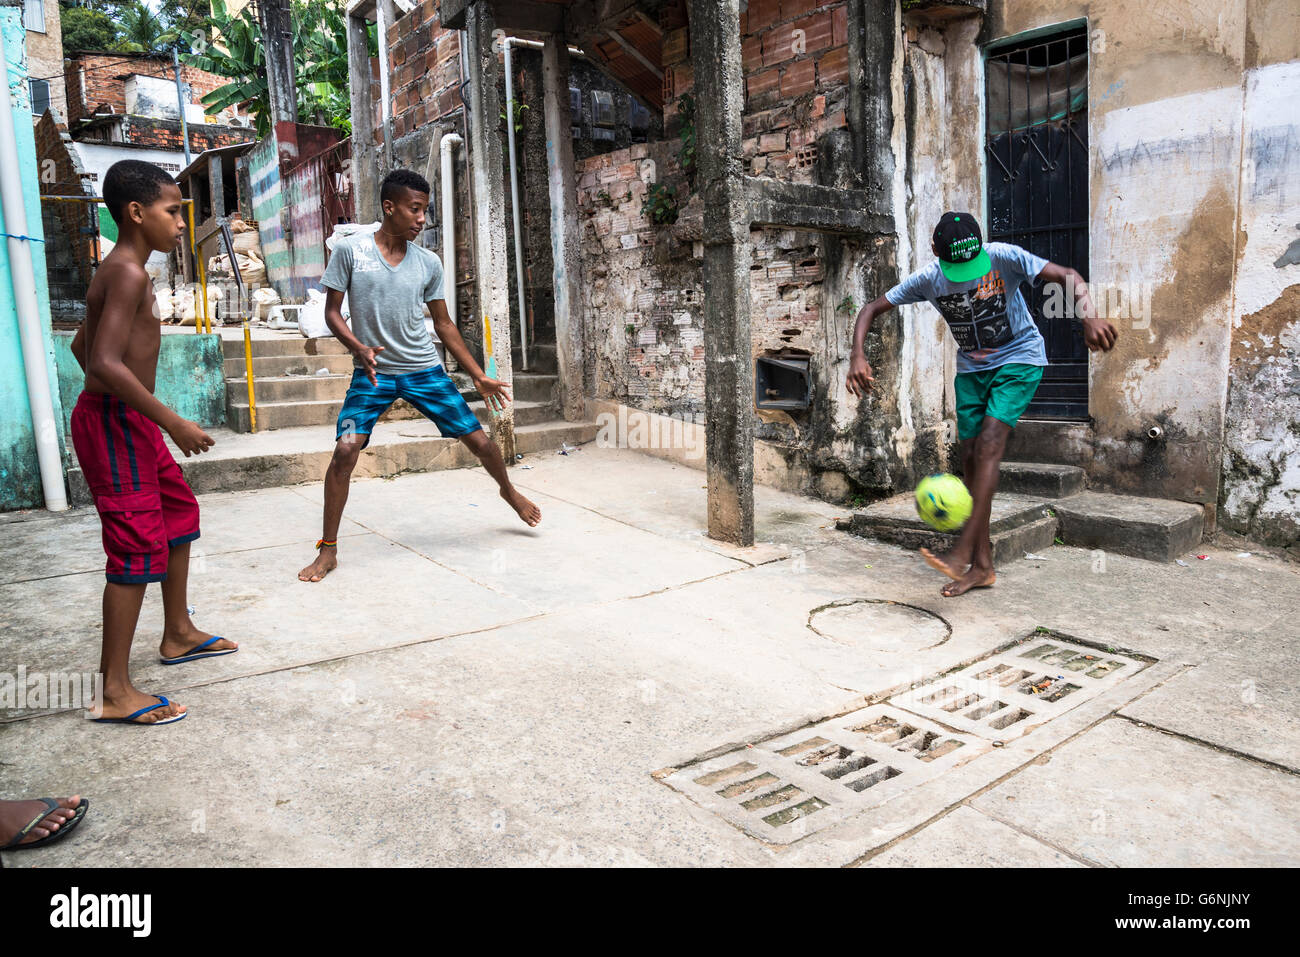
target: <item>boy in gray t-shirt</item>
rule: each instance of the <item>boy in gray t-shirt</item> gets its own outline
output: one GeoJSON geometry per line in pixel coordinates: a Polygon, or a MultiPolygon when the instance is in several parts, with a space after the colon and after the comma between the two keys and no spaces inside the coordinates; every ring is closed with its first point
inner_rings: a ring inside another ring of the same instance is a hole
{"type": "Polygon", "coordinates": [[[502,497],[530,527],[540,523],[540,509],[511,485],[501,450],[485,432],[444,369],[433,338],[423,318],[423,305],[428,304],[439,339],[469,374],[489,409],[500,410],[510,399],[508,384],[487,377],[470,353],[445,307],[443,267],[436,254],[413,243],[423,229],[431,187],[418,173],[398,169],[387,175],[380,190],[383,218],[378,231],[349,238],[334,250],[321,284],[327,289],[325,317],[330,330],[353,353],[355,370],[337,422],[335,451],[326,474],[323,530],[316,559],[298,573],[301,581],[320,582],[337,564],[337,534],[348,495],[351,474],[377,420],[398,398],[404,399],[433,421],[443,436],[460,438],[498,483],[502,497]],[[341,309],[344,293],[348,296],[352,328],[343,320],[341,309]]]}
{"type": "Polygon", "coordinates": [[[925,563],[952,578],[940,591],[946,598],[995,583],[989,528],[991,505],[1007,440],[1035,393],[1047,362],[1043,340],[1018,287],[1037,278],[1074,289],[1088,349],[1110,350],[1118,336],[1114,326],[1095,317],[1083,278],[1077,271],[1045,260],[1015,245],[999,243],[984,244],[978,224],[969,213],[949,212],[942,216],[932,237],[932,249],[939,260],[912,274],[862,309],[855,325],[847,385],[849,392],[860,397],[871,390],[874,377],[863,347],[873,319],[898,305],[928,301],[939,311],[956,341],[958,352],[954,387],[959,438],[962,445],[963,479],[972,494],[972,510],[953,549],[939,556],[921,548],[925,563]]]}

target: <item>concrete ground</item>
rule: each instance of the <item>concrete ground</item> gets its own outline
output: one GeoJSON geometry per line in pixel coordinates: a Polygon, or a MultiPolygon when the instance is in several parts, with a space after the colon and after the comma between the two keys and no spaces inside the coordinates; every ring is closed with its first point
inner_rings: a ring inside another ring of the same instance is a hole
{"type": "MultiPolygon", "coordinates": [[[[542,526],[530,531],[503,504],[481,468],[355,482],[341,535],[340,568],[320,585],[295,580],[319,531],[321,485],[202,496],[203,537],[196,543],[190,592],[197,624],[241,641],[239,654],[171,668],[156,663],[162,603],[152,588],[133,651],[135,683],[189,705],[187,720],[159,729],[92,725],[77,712],[0,714],[0,797],[86,794],[93,808],[76,835],[45,850],[3,856],[6,866],[253,865],[1293,865],[1300,864],[1300,670],[1295,653],[1300,587],[1295,566],[1207,547],[1208,559],[1168,565],[1062,547],[1001,567],[997,587],[954,600],[939,597],[942,580],[910,552],[835,531],[839,507],[758,488],[758,546],[735,550],[705,538],[703,473],[637,454],[586,446],[571,455],[531,454],[513,476],[544,511],[542,526]],[[854,710],[996,650],[1043,627],[1151,661],[1063,715],[837,824],[779,845],[760,842],[670,785],[669,770],[854,710]]],[[[98,659],[103,558],[93,509],[54,515],[29,512],[0,519],[0,674],[91,671],[98,659]]]]}

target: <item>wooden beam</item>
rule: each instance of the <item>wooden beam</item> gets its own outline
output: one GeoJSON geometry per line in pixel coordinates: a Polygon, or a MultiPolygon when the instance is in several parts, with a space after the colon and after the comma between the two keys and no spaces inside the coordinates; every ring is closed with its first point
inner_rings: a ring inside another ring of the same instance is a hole
{"type": "Polygon", "coordinates": [[[638,50],[635,46],[625,39],[615,29],[607,29],[606,33],[620,45],[626,53],[655,75],[659,80],[663,80],[663,70],[654,64],[638,50]]]}

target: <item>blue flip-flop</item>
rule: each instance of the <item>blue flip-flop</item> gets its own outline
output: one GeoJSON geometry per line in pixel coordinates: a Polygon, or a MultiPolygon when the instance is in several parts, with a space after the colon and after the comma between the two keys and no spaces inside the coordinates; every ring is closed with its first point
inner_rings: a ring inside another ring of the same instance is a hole
{"type": "Polygon", "coordinates": [[[143,708],[123,718],[95,718],[91,720],[102,723],[123,723],[150,726],[169,724],[181,720],[186,717],[187,712],[182,712],[172,717],[150,722],[144,722],[136,720],[142,715],[166,706],[170,704],[169,700],[164,696],[156,695],[159,703],[154,705],[143,708]]]}
{"type": "Polygon", "coordinates": [[[205,652],[203,650],[214,643],[224,639],[218,635],[212,637],[187,653],[173,658],[159,658],[160,663],[164,665],[174,665],[191,661],[231,654],[236,652],[238,648],[205,652]]]}

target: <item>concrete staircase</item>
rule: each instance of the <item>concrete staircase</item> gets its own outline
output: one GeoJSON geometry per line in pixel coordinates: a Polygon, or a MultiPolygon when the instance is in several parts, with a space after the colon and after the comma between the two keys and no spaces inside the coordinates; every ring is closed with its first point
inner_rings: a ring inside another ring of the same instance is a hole
{"type": "MultiPolygon", "coordinates": [[[[1168,563],[1195,548],[1203,538],[1204,510],[1196,504],[1086,491],[1086,472],[1075,466],[1004,461],[991,515],[990,532],[995,564],[1021,558],[1026,553],[1039,553],[1057,542],[1168,563]]],[[[957,535],[936,532],[918,518],[913,493],[904,493],[875,503],[838,524],[840,528],[856,534],[909,547],[946,550],[956,542],[957,535]]]]}
{"type": "MultiPolygon", "coordinates": [[[[223,341],[227,397],[227,428],[208,429],[217,443],[209,452],[188,458],[172,449],[195,493],[254,489],[321,481],[333,453],[334,429],[352,374],[352,358],[337,341],[288,335],[252,340],[257,433],[251,433],[242,339],[223,341]]],[[[357,477],[389,477],[403,473],[475,466],[478,462],[457,438],[445,438],[414,408],[399,400],[379,421],[353,475],[357,477]]],[[[557,378],[554,374],[515,373],[513,401],[517,452],[526,456],[593,441],[599,429],[594,421],[570,423],[559,418],[553,399],[557,378]]],[[[478,419],[491,433],[493,416],[463,373],[450,373],[478,419]]],[[[91,500],[79,467],[68,472],[73,504],[88,504],[91,500]]]]}

